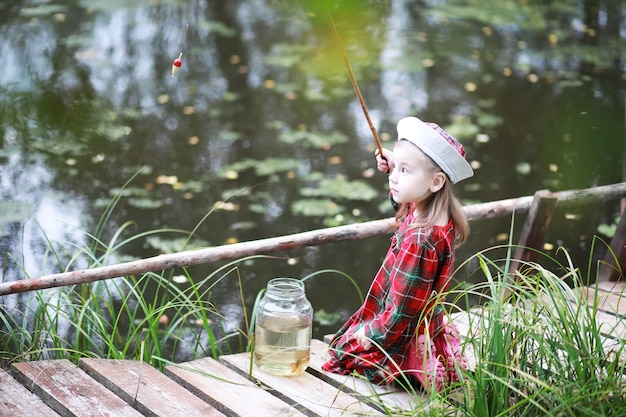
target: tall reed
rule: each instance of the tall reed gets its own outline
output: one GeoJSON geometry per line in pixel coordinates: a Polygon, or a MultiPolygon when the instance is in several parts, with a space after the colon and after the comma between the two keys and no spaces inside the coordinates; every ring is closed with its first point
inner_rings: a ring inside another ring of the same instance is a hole
{"type": "MultiPolygon", "coordinates": [[[[186,278],[184,285],[173,281],[173,271],[152,272],[136,276],[129,276],[66,287],[3,297],[4,303],[0,304],[0,366],[14,361],[56,358],[66,358],[74,361],[85,356],[119,359],[139,359],[158,367],[181,356],[188,360],[207,355],[218,356],[224,352],[240,351],[247,346],[250,332],[246,320],[242,329],[238,318],[232,323],[211,300],[213,288],[227,278],[234,277],[239,285],[244,316],[247,316],[238,264],[256,258],[250,257],[225,264],[204,277],[191,276],[185,267],[181,272],[186,278]]],[[[42,230],[47,246],[46,260],[53,259],[59,271],[96,267],[116,262],[125,257],[121,254],[132,244],[154,235],[175,234],[183,236],[186,245],[195,233],[169,229],[156,230],[132,234],[127,232],[131,222],[125,223],[114,231],[111,237],[105,240],[106,230],[114,209],[122,197],[122,190],[130,184],[133,176],[114,197],[101,216],[93,234],[87,234],[87,242],[84,246],[74,243],[62,245],[51,241],[42,230]]]]}
{"type": "MultiPolygon", "coordinates": [[[[211,301],[211,292],[218,283],[230,277],[237,280],[241,289],[238,264],[253,257],[224,265],[203,278],[191,277],[186,269],[182,271],[187,277],[187,283],[183,285],[173,282],[171,273],[147,273],[140,276],[130,276],[19,295],[20,302],[0,306],[0,356],[4,365],[12,361],[58,358],[66,358],[74,361],[83,356],[119,359],[139,359],[160,367],[164,361],[175,361],[183,351],[185,360],[208,355],[216,357],[225,352],[241,351],[247,344],[249,328],[239,328],[240,322],[230,322],[211,301]]],[[[241,300],[245,316],[245,303],[241,300]]]]}
{"type": "Polygon", "coordinates": [[[463,391],[462,402],[456,395],[453,402],[443,394],[438,400],[448,405],[446,413],[474,416],[626,416],[626,350],[623,339],[626,335],[626,323],[623,315],[602,312],[602,292],[595,288],[592,298],[583,283],[589,280],[574,266],[566,251],[560,250],[564,263],[546,254],[539,254],[540,260],[536,262],[515,261],[520,266],[514,271],[510,271],[512,246],[482,250],[456,271],[471,268],[482,279],[472,278],[477,284],[457,287],[448,294],[455,305],[472,295],[481,300],[470,312],[464,347],[471,355],[474,366],[463,374],[465,382],[459,387],[452,387],[450,392],[463,391]],[[490,253],[500,253],[504,249],[507,255],[503,258],[490,259],[490,253]]]}

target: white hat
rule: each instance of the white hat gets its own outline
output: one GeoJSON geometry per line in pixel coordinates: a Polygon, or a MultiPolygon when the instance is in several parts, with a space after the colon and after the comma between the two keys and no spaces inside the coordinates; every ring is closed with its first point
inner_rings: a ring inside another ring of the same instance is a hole
{"type": "Polygon", "coordinates": [[[415,145],[433,160],[447,175],[453,184],[470,177],[473,176],[473,171],[466,159],[464,149],[460,142],[446,132],[436,124],[424,122],[415,117],[405,117],[399,121],[397,125],[398,139],[406,139],[415,145]]]}

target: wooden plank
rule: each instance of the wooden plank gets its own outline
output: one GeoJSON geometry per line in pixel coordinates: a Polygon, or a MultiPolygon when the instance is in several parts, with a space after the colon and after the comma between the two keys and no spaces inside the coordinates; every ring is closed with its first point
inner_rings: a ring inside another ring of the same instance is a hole
{"type": "Polygon", "coordinates": [[[305,415],[298,410],[269,393],[266,389],[256,385],[242,376],[211,358],[208,357],[176,365],[170,365],[165,368],[165,374],[184,387],[228,416],[281,417],[294,416],[301,417],[305,415]]]}
{"type": "Polygon", "coordinates": [[[616,293],[603,290],[599,287],[597,291],[594,287],[581,287],[577,289],[582,300],[586,300],[589,306],[593,306],[597,304],[597,308],[606,312],[619,316],[626,316],[626,297],[616,293]]]}
{"type": "Polygon", "coordinates": [[[626,298],[626,282],[622,281],[618,282],[599,282],[596,284],[598,288],[604,291],[614,293],[626,298]]]}
{"type": "Polygon", "coordinates": [[[144,415],[155,417],[160,416],[167,417],[182,416],[224,416],[220,412],[154,368],[144,362],[127,360],[112,360],[87,358],[79,360],[79,366],[90,376],[113,392],[144,415]]]}
{"type": "Polygon", "coordinates": [[[599,293],[611,306],[610,310],[616,314],[622,316],[626,316],[626,281],[619,281],[617,282],[599,282],[589,288],[597,288],[599,293]]]}
{"type": "MultiPolygon", "coordinates": [[[[272,389],[274,394],[290,404],[299,404],[306,408],[303,412],[310,416],[319,416],[372,415],[382,415],[379,411],[359,401],[354,397],[342,391],[306,372],[301,376],[287,377],[275,376],[261,371],[253,365],[251,377],[263,385],[272,389]]],[[[220,360],[242,375],[248,375],[250,368],[250,353],[221,356],[220,360]]]]}
{"type": "Polygon", "coordinates": [[[326,360],[328,345],[320,340],[312,340],[311,345],[311,357],[309,367],[307,371],[328,383],[358,398],[372,407],[381,411],[385,408],[393,410],[417,410],[426,411],[427,407],[427,400],[425,396],[421,394],[413,395],[406,391],[402,390],[395,385],[385,386],[381,386],[373,384],[362,378],[340,375],[327,372],[322,369],[322,365],[326,360]]]}
{"type": "MultiPolygon", "coordinates": [[[[575,304],[584,303],[590,308],[597,325],[603,337],[603,345],[607,352],[614,351],[616,344],[625,343],[626,339],[626,298],[623,293],[624,283],[607,283],[596,287],[579,287],[570,293],[566,294],[569,302],[575,304]]],[[[626,358],[626,352],[622,353],[626,358]]]]}
{"type": "Polygon", "coordinates": [[[10,376],[8,372],[0,368],[0,416],[25,417],[57,417],[60,416],[39,398],[10,376]]]}
{"type": "Polygon", "coordinates": [[[29,389],[43,399],[50,407],[63,416],[97,417],[101,416],[122,417],[136,417],[142,415],[110,391],[98,383],[69,361],[63,360],[53,360],[16,363],[11,366],[16,374],[16,378],[29,389]]]}

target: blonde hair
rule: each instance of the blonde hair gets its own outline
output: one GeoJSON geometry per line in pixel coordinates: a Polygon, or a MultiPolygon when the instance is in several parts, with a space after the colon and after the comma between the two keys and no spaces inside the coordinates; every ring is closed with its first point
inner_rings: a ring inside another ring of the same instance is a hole
{"type": "MultiPolygon", "coordinates": [[[[431,195],[426,204],[426,209],[424,213],[420,213],[409,226],[410,228],[425,227],[431,227],[436,224],[442,213],[448,213],[455,227],[455,243],[457,247],[461,245],[467,240],[469,233],[469,223],[462,205],[454,194],[452,184],[446,173],[445,181],[441,189],[435,193],[431,195]]],[[[396,213],[396,223],[401,224],[409,213],[411,206],[409,203],[400,204],[396,213]]],[[[425,154],[424,155],[431,163],[433,169],[440,170],[437,164],[425,154]]]]}

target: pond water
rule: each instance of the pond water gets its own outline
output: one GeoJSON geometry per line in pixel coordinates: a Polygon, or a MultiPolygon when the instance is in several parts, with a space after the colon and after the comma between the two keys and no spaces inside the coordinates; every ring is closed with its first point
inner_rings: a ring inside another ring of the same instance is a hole
{"type": "MultiPolygon", "coordinates": [[[[69,262],[97,230],[103,242],[110,242],[121,229],[118,241],[153,230],[173,230],[130,241],[118,250],[119,261],[181,250],[257,239],[392,216],[386,201],[386,178],[375,171],[373,138],[355,96],[327,15],[320,2],[284,0],[170,1],[7,1],[0,4],[0,55],[4,60],[0,78],[0,250],[3,255],[3,282],[59,271],[48,247],[52,243],[69,262]],[[108,203],[121,196],[111,215],[99,226],[108,203]],[[183,65],[175,77],[171,75],[172,62],[182,52],[183,65]],[[194,238],[182,245],[191,230],[194,238]]],[[[621,182],[624,141],[625,66],[623,49],[626,9],[617,2],[602,2],[601,8],[586,8],[586,2],[564,1],[558,10],[528,2],[498,1],[349,1],[328,3],[376,128],[387,146],[392,146],[396,121],[409,114],[438,123],[462,140],[476,175],[457,186],[457,194],[465,204],[530,195],[539,189],[567,190],[621,182]]],[[[390,237],[382,236],[356,242],[346,242],[294,251],[276,258],[245,263],[241,268],[247,302],[252,303],[258,291],[275,276],[301,277],[330,268],[351,275],[365,292],[384,255],[390,237]]],[[[619,211],[618,201],[556,212],[548,234],[546,252],[553,255],[562,245],[584,269],[590,256],[592,238],[600,224],[612,226],[619,211]]],[[[314,308],[347,316],[360,304],[351,284],[334,273],[309,280],[307,291],[314,308]]],[[[459,263],[483,249],[508,241],[512,218],[473,222],[471,239],[457,253],[459,263]]],[[[240,303],[235,281],[216,287],[215,303],[227,309],[240,303]]],[[[192,274],[205,277],[216,265],[192,268],[192,274]]],[[[87,259],[77,258],[71,268],[89,267],[87,259]]],[[[516,240],[524,216],[515,222],[516,240]]],[[[318,335],[334,327],[317,325],[318,335]]]]}

